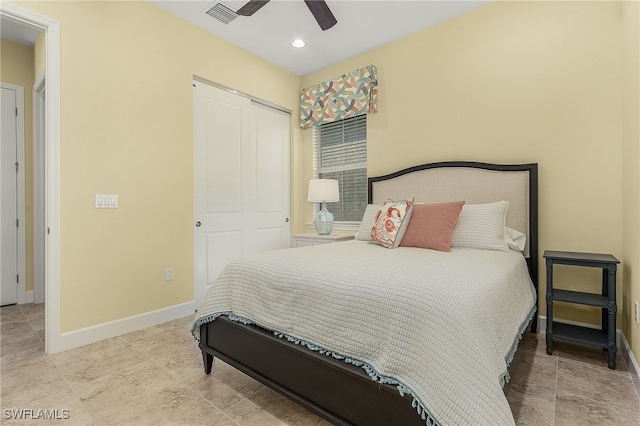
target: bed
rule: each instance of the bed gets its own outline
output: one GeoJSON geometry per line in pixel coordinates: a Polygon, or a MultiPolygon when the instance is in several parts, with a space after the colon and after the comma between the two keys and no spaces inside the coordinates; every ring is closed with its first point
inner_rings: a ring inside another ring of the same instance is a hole
{"type": "Polygon", "coordinates": [[[369,204],[380,205],[388,199],[410,199],[427,204],[463,200],[470,206],[509,202],[504,225],[525,235],[527,243],[519,250],[500,251],[455,246],[448,253],[402,246],[391,250],[363,241],[357,241],[261,253],[242,257],[225,268],[197,312],[192,331],[200,343],[206,375],[211,372],[214,356],[311,410],[335,425],[509,424],[514,422],[502,388],[509,380],[507,368],[517,357],[517,344],[526,327],[537,330],[536,307],[538,262],[537,201],[537,164],[503,165],[469,162],[442,162],[421,165],[383,176],[368,178],[369,204]]]}

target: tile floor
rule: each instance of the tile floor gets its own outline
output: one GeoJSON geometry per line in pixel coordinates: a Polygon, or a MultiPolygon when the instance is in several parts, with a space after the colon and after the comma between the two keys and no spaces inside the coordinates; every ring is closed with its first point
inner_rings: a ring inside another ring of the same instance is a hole
{"type": "MultiPolygon", "coordinates": [[[[44,305],[27,304],[0,308],[0,353],[1,385],[0,418],[2,424],[129,425],[191,424],[198,425],[329,425],[322,419],[218,360],[210,377],[204,374],[200,353],[189,332],[191,317],[173,321],[51,356],[44,353],[44,305]],[[34,418],[38,409],[57,410],[58,417],[70,416],[65,420],[18,420],[7,417],[5,409],[32,409],[34,418]]],[[[523,355],[520,367],[513,375],[508,398],[518,425],[640,425],[640,401],[623,358],[619,356],[617,369],[613,371],[606,368],[606,357],[601,351],[560,344],[551,356],[545,354],[544,334],[528,335],[520,342],[523,355]]]]}

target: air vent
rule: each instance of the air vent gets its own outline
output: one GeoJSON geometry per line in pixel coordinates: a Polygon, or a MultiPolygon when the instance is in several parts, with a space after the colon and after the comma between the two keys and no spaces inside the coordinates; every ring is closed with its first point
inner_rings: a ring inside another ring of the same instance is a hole
{"type": "Polygon", "coordinates": [[[235,11],[230,8],[221,2],[218,2],[206,12],[209,15],[225,24],[227,24],[233,20],[238,16],[235,11]]]}

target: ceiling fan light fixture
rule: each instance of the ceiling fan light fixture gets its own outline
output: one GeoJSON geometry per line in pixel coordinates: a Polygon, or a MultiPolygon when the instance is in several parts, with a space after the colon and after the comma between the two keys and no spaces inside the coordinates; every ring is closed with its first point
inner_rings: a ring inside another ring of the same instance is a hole
{"type": "Polygon", "coordinates": [[[304,40],[300,39],[296,39],[291,42],[292,46],[296,48],[301,48],[305,46],[306,44],[306,42],[304,40]]]}

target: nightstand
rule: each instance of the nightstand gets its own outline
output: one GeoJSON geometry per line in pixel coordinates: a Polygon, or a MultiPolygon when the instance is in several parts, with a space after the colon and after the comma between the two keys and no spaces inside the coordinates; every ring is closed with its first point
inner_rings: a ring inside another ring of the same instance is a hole
{"type": "Polygon", "coordinates": [[[333,243],[354,240],[354,234],[340,235],[336,234],[326,235],[319,235],[316,233],[306,233],[304,234],[293,234],[292,237],[295,242],[295,247],[313,246],[314,245],[333,243]]]}
{"type": "Polygon", "coordinates": [[[616,301],[616,276],[617,266],[620,262],[612,254],[586,253],[546,250],[543,255],[546,260],[546,293],[547,315],[546,350],[548,354],[552,354],[553,340],[556,338],[597,345],[608,351],[608,365],[610,369],[615,369],[616,350],[616,316],[617,312],[616,301]],[[570,265],[581,267],[593,267],[602,269],[602,289],[601,294],[555,289],[553,285],[553,268],[555,264],[570,265]],[[573,303],[598,307],[602,309],[601,329],[594,329],[556,322],[553,321],[553,301],[573,303]]]}

